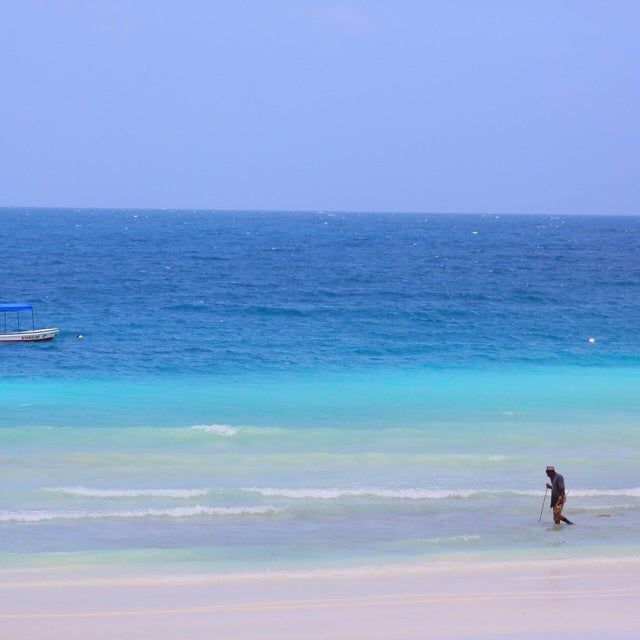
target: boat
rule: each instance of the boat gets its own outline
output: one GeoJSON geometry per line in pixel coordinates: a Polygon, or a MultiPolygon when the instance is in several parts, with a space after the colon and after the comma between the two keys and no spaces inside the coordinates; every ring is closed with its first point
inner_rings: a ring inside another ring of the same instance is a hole
{"type": "Polygon", "coordinates": [[[0,332],[0,342],[46,341],[52,340],[57,334],[59,330],[53,327],[36,329],[35,324],[34,312],[31,304],[23,302],[14,302],[12,303],[0,303],[0,313],[4,313],[4,332],[0,332]],[[20,311],[31,311],[32,329],[22,329],[20,325],[20,311]],[[17,326],[17,330],[11,331],[7,331],[7,314],[16,312],[17,326]]]}

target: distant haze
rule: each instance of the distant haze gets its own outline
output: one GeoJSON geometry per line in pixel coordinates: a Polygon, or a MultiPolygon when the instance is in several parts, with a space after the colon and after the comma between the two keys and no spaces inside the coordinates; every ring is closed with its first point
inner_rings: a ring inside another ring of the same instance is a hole
{"type": "Polygon", "coordinates": [[[126,207],[240,209],[640,214],[638,106],[640,102],[640,2],[603,2],[321,1],[52,1],[15,0],[4,3],[0,25],[0,206],[126,207]]]}

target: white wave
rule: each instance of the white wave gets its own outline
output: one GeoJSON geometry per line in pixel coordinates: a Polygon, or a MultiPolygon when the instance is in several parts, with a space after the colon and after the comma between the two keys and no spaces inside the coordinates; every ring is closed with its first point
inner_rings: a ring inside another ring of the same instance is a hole
{"type": "Polygon", "coordinates": [[[571,505],[571,512],[599,512],[633,510],[638,508],[638,505],[632,504],[611,504],[607,505],[589,505],[579,506],[571,505]]]}
{"type": "Polygon", "coordinates": [[[221,424],[199,424],[191,427],[192,429],[202,431],[213,434],[228,437],[234,436],[238,433],[238,429],[229,425],[221,424]]]}
{"type": "Polygon", "coordinates": [[[285,488],[264,488],[252,487],[240,489],[246,492],[257,493],[266,497],[279,497],[299,499],[334,499],[344,497],[370,496],[383,498],[416,500],[456,498],[468,498],[481,492],[476,490],[439,490],[410,488],[406,489],[388,489],[371,487],[365,488],[328,488],[324,489],[310,488],[291,489],[285,488]]]}
{"type": "Polygon", "coordinates": [[[95,489],[79,486],[74,487],[57,487],[47,488],[46,491],[81,497],[94,497],[107,498],[130,497],[157,497],[180,498],[186,498],[206,495],[209,489],[95,489]]]}
{"type": "Polygon", "coordinates": [[[587,497],[610,496],[623,496],[636,498],[640,498],[640,487],[633,488],[629,488],[605,490],[597,489],[589,489],[569,490],[567,493],[568,497],[587,497]]]}
{"type": "Polygon", "coordinates": [[[8,511],[0,509],[0,522],[36,522],[56,520],[97,519],[117,518],[121,519],[159,517],[178,518],[185,518],[197,516],[257,515],[283,512],[284,508],[267,506],[257,507],[211,507],[196,505],[163,509],[118,510],[114,511],[64,511],[42,510],[8,511]]]}
{"type": "MultiPolygon", "coordinates": [[[[567,490],[567,496],[569,499],[574,498],[608,497],[623,497],[640,498],[640,486],[633,488],[609,489],[571,489],[567,490]]],[[[512,491],[501,491],[501,493],[511,493],[515,495],[532,496],[543,496],[545,491],[539,490],[514,490],[512,491]]]]}
{"type": "MultiPolygon", "coordinates": [[[[464,499],[487,495],[543,496],[545,491],[539,490],[515,489],[431,489],[421,488],[389,489],[373,487],[349,488],[272,488],[248,487],[240,490],[250,493],[257,493],[266,497],[278,497],[296,499],[315,499],[328,500],[346,497],[374,497],[388,499],[423,500],[464,499]]],[[[619,496],[640,498],[640,487],[621,489],[587,489],[569,490],[567,494],[569,498],[580,497],[619,496]]]]}
{"type": "Polygon", "coordinates": [[[469,542],[481,540],[481,536],[478,534],[469,534],[467,535],[459,535],[447,537],[442,537],[428,538],[423,540],[426,542],[433,543],[435,544],[457,542],[469,542]]]}

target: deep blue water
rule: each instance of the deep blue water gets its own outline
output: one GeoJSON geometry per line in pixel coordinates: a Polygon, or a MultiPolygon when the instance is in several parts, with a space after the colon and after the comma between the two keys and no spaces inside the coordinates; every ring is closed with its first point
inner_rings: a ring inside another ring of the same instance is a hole
{"type": "Polygon", "coordinates": [[[595,365],[640,363],[640,218],[373,214],[16,210],[1,210],[3,235],[0,241],[1,299],[33,301],[39,323],[61,327],[59,339],[49,345],[3,347],[0,372],[4,376],[123,376],[271,372],[324,368],[431,368],[515,364],[558,364],[595,365]],[[597,338],[596,346],[586,343],[589,336],[597,338]]]}
{"type": "Polygon", "coordinates": [[[37,324],[61,328],[53,343],[0,344],[0,562],[116,561],[189,559],[204,567],[233,568],[411,562],[444,553],[576,555],[638,553],[637,531],[640,524],[640,218],[221,212],[1,210],[0,301],[26,300],[35,304],[37,324]],[[544,489],[544,467],[552,462],[564,473],[569,490],[568,511],[580,524],[570,531],[537,521],[544,489]]]}

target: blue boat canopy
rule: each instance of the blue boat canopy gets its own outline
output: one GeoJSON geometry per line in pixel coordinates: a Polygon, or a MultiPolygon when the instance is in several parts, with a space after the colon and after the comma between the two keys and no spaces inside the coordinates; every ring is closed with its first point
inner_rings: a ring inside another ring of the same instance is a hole
{"type": "Polygon", "coordinates": [[[0,312],[13,312],[27,310],[31,310],[33,305],[23,302],[14,302],[12,303],[0,303],[0,312]]]}

